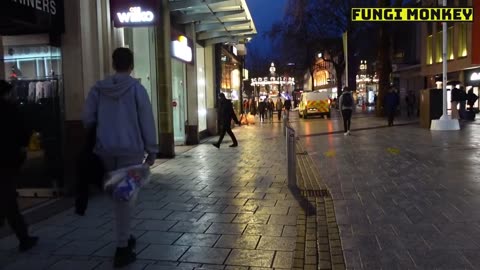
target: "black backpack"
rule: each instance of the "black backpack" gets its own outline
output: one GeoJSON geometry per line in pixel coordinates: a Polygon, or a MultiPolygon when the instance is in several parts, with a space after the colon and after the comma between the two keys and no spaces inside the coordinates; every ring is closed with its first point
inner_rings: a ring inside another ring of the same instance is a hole
{"type": "Polygon", "coordinates": [[[353,99],[351,93],[347,92],[348,93],[344,93],[342,99],[342,107],[352,107],[353,105],[353,99]]]}

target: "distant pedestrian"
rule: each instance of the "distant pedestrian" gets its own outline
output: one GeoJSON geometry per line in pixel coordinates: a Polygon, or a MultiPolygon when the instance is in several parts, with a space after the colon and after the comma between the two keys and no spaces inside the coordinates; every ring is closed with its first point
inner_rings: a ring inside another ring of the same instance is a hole
{"type": "Polygon", "coordinates": [[[414,111],[416,100],[416,99],[415,95],[413,91],[409,91],[408,95],[406,95],[405,99],[407,107],[407,115],[409,118],[413,116],[414,115],[414,111]]]}
{"type": "Polygon", "coordinates": [[[221,133],[218,142],[211,144],[217,148],[219,148],[223,140],[224,136],[228,133],[234,143],[229,147],[237,147],[238,143],[236,138],[231,128],[231,124],[232,120],[239,125],[241,125],[237,118],[231,101],[227,99],[223,93],[219,93],[219,112],[221,128],[221,133]]]}
{"type": "Polygon", "coordinates": [[[287,120],[288,118],[289,120],[289,115],[291,108],[292,104],[290,99],[287,98],[284,103],[285,112],[287,120]]]}
{"type": "Polygon", "coordinates": [[[344,135],[346,136],[351,134],[350,130],[351,124],[351,120],[353,111],[354,103],[353,95],[348,87],[344,87],[343,92],[339,99],[339,106],[343,120],[344,126],[344,135]]]}
{"type": "Polygon", "coordinates": [[[474,105],[478,99],[478,97],[473,91],[473,89],[470,89],[468,92],[467,96],[468,110],[470,111],[474,111],[474,105]]]}
{"type": "Polygon", "coordinates": [[[468,98],[468,96],[464,87],[462,85],[460,88],[460,100],[459,105],[460,103],[459,113],[460,119],[465,119],[466,117],[466,105],[468,98]]]}
{"type": "Polygon", "coordinates": [[[281,121],[283,106],[284,106],[282,102],[281,98],[278,98],[275,106],[276,108],[276,110],[278,114],[278,121],[281,121]]]}
{"type": "Polygon", "coordinates": [[[259,102],[258,109],[260,117],[260,122],[264,122],[265,118],[265,114],[267,109],[266,106],[265,100],[262,100],[259,102]]]}
{"type": "Polygon", "coordinates": [[[459,116],[458,105],[462,100],[462,91],[457,87],[456,87],[451,90],[451,115],[452,119],[459,119],[459,116]]]}
{"type": "MultiPolygon", "coordinates": [[[[96,140],[94,152],[102,159],[106,173],[141,164],[153,165],[158,151],[155,123],[151,105],[147,91],[138,80],[130,76],[134,66],[134,54],[129,48],[117,48],[112,54],[113,66],[116,73],[95,84],[90,91],[85,105],[83,119],[84,125],[88,130],[96,128],[96,140]]],[[[131,227],[131,218],[134,214],[135,197],[126,202],[113,198],[117,246],[114,259],[114,267],[123,267],[136,260],[135,248],[136,240],[130,233],[131,227]]]]}
{"type": "Polygon", "coordinates": [[[29,235],[27,226],[20,212],[17,200],[16,185],[16,178],[18,177],[20,170],[26,159],[27,147],[31,133],[26,127],[26,122],[22,114],[17,106],[13,101],[12,92],[12,86],[4,80],[0,80],[0,122],[2,126],[2,132],[0,132],[0,174],[2,179],[0,193],[0,225],[6,219],[20,243],[19,250],[23,252],[29,250],[37,244],[38,237],[33,237],[29,235]]]}
{"type": "Polygon", "coordinates": [[[394,124],[394,120],[398,105],[399,105],[399,99],[398,95],[393,87],[389,89],[389,93],[385,96],[385,100],[384,104],[385,108],[385,113],[387,114],[388,122],[388,126],[393,126],[394,124]]]}
{"type": "Polygon", "coordinates": [[[275,107],[275,105],[272,99],[269,99],[267,106],[269,113],[269,120],[272,121],[273,121],[273,114],[275,107]]]}

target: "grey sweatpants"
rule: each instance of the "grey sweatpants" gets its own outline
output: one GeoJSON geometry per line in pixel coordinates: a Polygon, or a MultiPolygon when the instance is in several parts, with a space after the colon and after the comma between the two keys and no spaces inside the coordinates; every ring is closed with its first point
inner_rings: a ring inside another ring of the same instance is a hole
{"type": "MultiPolygon", "coordinates": [[[[128,240],[130,236],[131,217],[134,213],[137,196],[134,196],[130,201],[126,202],[119,201],[112,198],[115,221],[115,226],[114,224],[116,235],[117,247],[128,247],[128,240]]],[[[108,172],[131,166],[138,165],[143,163],[144,157],[140,156],[141,157],[101,157],[104,163],[105,169],[108,172]]]]}

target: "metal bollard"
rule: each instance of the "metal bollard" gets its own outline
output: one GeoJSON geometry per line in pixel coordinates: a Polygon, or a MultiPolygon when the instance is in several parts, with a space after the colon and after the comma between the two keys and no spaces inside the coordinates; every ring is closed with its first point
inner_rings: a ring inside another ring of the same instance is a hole
{"type": "Polygon", "coordinates": [[[285,114],[282,119],[283,119],[283,135],[286,136],[287,130],[286,132],[288,125],[288,120],[285,116],[285,114]]]}
{"type": "Polygon", "coordinates": [[[287,158],[287,172],[288,186],[291,187],[296,187],[296,147],[295,130],[291,127],[288,124],[285,128],[287,136],[286,136],[287,158]]]}

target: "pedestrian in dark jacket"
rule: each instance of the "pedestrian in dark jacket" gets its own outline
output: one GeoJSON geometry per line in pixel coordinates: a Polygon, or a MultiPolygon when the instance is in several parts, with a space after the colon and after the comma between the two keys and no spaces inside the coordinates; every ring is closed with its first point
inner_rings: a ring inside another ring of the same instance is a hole
{"type": "Polygon", "coordinates": [[[260,117],[260,121],[263,122],[265,119],[265,115],[267,108],[265,100],[263,100],[259,102],[258,109],[260,117]]]}
{"type": "Polygon", "coordinates": [[[467,98],[467,102],[469,107],[469,111],[473,111],[473,108],[475,103],[478,99],[478,97],[473,91],[473,89],[471,89],[468,91],[467,98]]]}
{"type": "Polygon", "coordinates": [[[275,105],[272,99],[269,99],[268,103],[267,104],[268,111],[269,116],[269,120],[273,121],[273,114],[275,105]]]}
{"type": "Polygon", "coordinates": [[[220,146],[226,133],[228,133],[234,143],[229,147],[237,147],[238,143],[236,138],[231,128],[231,122],[232,120],[239,125],[241,125],[234,111],[232,102],[226,98],[224,94],[220,92],[219,99],[219,104],[220,102],[219,111],[220,120],[221,128],[221,132],[220,137],[218,142],[213,144],[216,148],[220,148],[220,146]]]}
{"type": "Polygon", "coordinates": [[[399,98],[397,93],[396,93],[394,88],[390,88],[389,92],[385,97],[385,103],[384,101],[385,107],[385,111],[388,117],[388,126],[393,126],[394,124],[394,119],[397,109],[398,104],[399,106],[399,98]]]}
{"type": "Polygon", "coordinates": [[[276,108],[278,115],[277,114],[278,118],[278,121],[281,121],[283,106],[284,106],[282,102],[281,98],[278,98],[276,104],[276,108]]]}
{"type": "Polygon", "coordinates": [[[17,106],[12,100],[11,91],[12,93],[12,86],[4,80],[0,80],[0,122],[3,127],[0,133],[0,174],[2,178],[2,187],[0,190],[0,214],[1,224],[6,219],[20,243],[19,248],[20,251],[26,251],[35,246],[38,241],[38,237],[33,237],[29,235],[27,226],[20,212],[17,200],[15,179],[18,177],[20,170],[26,158],[26,148],[28,144],[31,133],[26,126],[26,122],[22,114],[17,106]]]}
{"type": "Polygon", "coordinates": [[[102,186],[105,174],[105,168],[100,157],[94,153],[94,150],[96,142],[96,128],[94,127],[87,130],[87,136],[84,148],[80,154],[78,162],[78,166],[77,191],[75,203],[75,213],[81,216],[84,216],[88,205],[89,193],[89,187],[91,184],[96,186],[100,190],[102,190],[102,186]]]}

